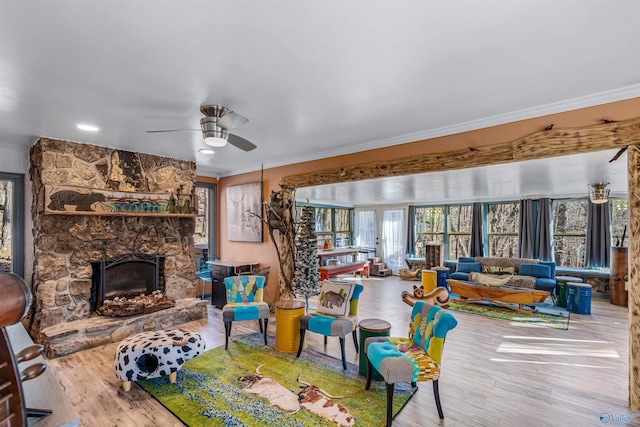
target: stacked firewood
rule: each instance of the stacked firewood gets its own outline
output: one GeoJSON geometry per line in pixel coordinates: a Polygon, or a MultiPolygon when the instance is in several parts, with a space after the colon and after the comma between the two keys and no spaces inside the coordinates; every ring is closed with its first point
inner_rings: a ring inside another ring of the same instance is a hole
{"type": "Polygon", "coordinates": [[[97,310],[98,314],[106,316],[120,317],[153,312],[175,306],[175,301],[160,291],[155,291],[150,295],[142,294],[133,298],[117,297],[110,299],[106,299],[101,307],[97,310]]]}

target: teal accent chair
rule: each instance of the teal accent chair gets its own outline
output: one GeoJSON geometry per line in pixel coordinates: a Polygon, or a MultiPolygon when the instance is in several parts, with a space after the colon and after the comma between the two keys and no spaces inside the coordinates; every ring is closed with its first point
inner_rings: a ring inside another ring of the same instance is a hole
{"type": "Polygon", "coordinates": [[[366,390],[369,390],[374,369],[378,371],[385,381],[387,394],[387,426],[391,426],[393,418],[393,400],[394,386],[396,382],[410,382],[415,387],[417,381],[433,381],[434,396],[440,420],[444,418],[439,395],[438,380],[440,373],[444,343],[447,332],[457,326],[457,321],[451,313],[440,307],[419,300],[413,307],[408,338],[402,337],[369,337],[362,344],[368,360],[366,390]]]}
{"type": "Polygon", "coordinates": [[[258,320],[260,330],[264,335],[264,342],[267,346],[267,329],[269,314],[269,307],[267,303],[263,301],[263,294],[265,283],[265,276],[241,275],[240,276],[228,277],[224,279],[227,295],[227,302],[222,309],[223,319],[225,330],[225,350],[228,349],[228,345],[232,324],[235,321],[258,320]]]}
{"type": "Polygon", "coordinates": [[[308,313],[301,317],[300,322],[300,343],[296,358],[299,357],[303,348],[306,330],[324,335],[324,344],[327,345],[327,336],[338,336],[340,344],[341,350],[343,369],[347,370],[345,350],[345,338],[347,334],[352,333],[354,345],[357,353],[359,350],[357,335],[357,327],[358,323],[357,314],[359,297],[364,288],[361,284],[356,283],[350,300],[349,315],[342,317],[337,317],[319,313],[308,313]]]}

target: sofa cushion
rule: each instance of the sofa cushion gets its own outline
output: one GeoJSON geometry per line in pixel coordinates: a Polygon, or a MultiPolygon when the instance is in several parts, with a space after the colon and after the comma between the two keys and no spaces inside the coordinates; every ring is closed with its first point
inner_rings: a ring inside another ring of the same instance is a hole
{"type": "Polygon", "coordinates": [[[521,264],[519,270],[519,275],[524,275],[531,276],[539,278],[552,278],[550,266],[546,265],[538,264],[521,264]]]}
{"type": "Polygon", "coordinates": [[[457,267],[456,272],[464,273],[477,272],[481,272],[482,265],[478,262],[468,262],[470,263],[460,262],[462,263],[458,263],[457,267]]]}

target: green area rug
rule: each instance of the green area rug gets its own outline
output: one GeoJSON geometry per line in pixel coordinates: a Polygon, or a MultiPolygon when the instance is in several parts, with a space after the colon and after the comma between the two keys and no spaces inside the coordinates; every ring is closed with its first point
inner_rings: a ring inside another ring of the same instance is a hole
{"type": "MultiPolygon", "coordinates": [[[[551,304],[532,304],[536,307],[531,316],[506,308],[496,306],[489,303],[474,303],[461,301],[455,302],[449,299],[449,309],[459,311],[524,323],[558,329],[567,330],[569,325],[569,311],[560,307],[555,307],[551,304]]],[[[452,295],[452,299],[458,296],[452,295]]]]}
{"type": "MultiPolygon", "coordinates": [[[[341,361],[306,348],[299,359],[294,354],[282,353],[274,349],[271,336],[268,346],[264,346],[262,334],[254,334],[231,343],[227,352],[223,346],[208,351],[196,358],[186,362],[178,373],[178,381],[171,385],[167,378],[139,381],[139,385],[148,392],[187,425],[192,427],[209,426],[333,426],[337,425],[301,408],[297,413],[291,415],[270,405],[266,399],[242,391],[244,385],[238,378],[255,372],[256,368],[261,365],[260,374],[272,378],[296,394],[302,385],[296,381],[299,374],[302,380],[317,386],[334,396],[346,396],[334,401],[347,408],[355,420],[355,426],[385,425],[386,415],[386,392],[384,382],[373,382],[369,391],[365,390],[365,378],[358,375],[358,366],[348,363],[348,369],[344,372],[341,361]]],[[[394,396],[394,415],[398,413],[417,390],[408,384],[398,382],[394,396]]]]}

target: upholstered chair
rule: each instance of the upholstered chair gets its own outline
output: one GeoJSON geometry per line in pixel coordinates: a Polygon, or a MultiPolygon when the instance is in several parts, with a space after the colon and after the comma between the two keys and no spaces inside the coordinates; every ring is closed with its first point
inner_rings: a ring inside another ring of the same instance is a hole
{"type": "Polygon", "coordinates": [[[443,348],[447,332],[456,327],[457,322],[453,315],[443,308],[423,302],[416,302],[413,307],[408,338],[392,337],[369,337],[362,344],[368,360],[366,390],[369,390],[374,369],[378,371],[385,381],[387,393],[387,426],[391,426],[393,417],[393,397],[395,382],[410,382],[414,387],[418,381],[432,381],[437,409],[440,419],[444,419],[440,401],[438,383],[442,361],[443,348]]]}
{"type": "Polygon", "coordinates": [[[260,330],[264,335],[264,343],[267,344],[267,328],[269,313],[269,307],[267,303],[263,301],[263,292],[265,284],[265,276],[241,275],[240,276],[226,277],[224,281],[227,293],[227,303],[222,308],[225,331],[225,351],[228,347],[229,338],[231,331],[232,323],[235,321],[258,320],[260,330]]]}
{"type": "Polygon", "coordinates": [[[357,313],[359,297],[364,288],[361,284],[352,282],[340,282],[324,281],[322,285],[316,312],[304,315],[300,320],[300,342],[297,357],[301,354],[303,348],[306,330],[324,335],[324,342],[326,346],[328,336],[337,336],[340,341],[343,369],[347,370],[345,350],[345,337],[351,332],[357,353],[359,349],[357,335],[357,328],[358,322],[357,313]]]}

